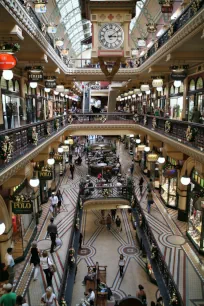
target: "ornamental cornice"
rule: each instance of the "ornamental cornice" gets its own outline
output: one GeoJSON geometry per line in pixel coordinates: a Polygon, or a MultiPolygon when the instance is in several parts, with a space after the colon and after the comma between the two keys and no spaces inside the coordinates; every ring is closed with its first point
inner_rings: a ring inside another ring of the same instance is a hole
{"type": "Polygon", "coordinates": [[[54,49],[49,43],[43,34],[38,28],[26,10],[18,0],[0,0],[0,3],[9,13],[16,21],[22,29],[23,29],[35,40],[40,47],[44,50],[45,54],[48,54],[49,56],[64,73],[67,73],[67,67],[61,59],[57,54],[54,49]]]}

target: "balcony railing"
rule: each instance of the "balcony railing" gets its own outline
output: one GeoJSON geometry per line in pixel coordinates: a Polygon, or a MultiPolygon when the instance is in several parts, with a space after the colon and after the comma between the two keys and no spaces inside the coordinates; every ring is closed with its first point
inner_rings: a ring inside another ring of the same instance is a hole
{"type": "Polygon", "coordinates": [[[46,120],[31,124],[25,125],[21,127],[7,130],[0,132],[0,170],[5,169],[9,165],[16,161],[20,157],[29,152],[33,150],[36,146],[55,134],[57,132],[61,130],[64,126],[68,124],[67,116],[59,116],[55,118],[46,120]]]}
{"type": "Polygon", "coordinates": [[[77,114],[71,114],[54,118],[23,126],[15,129],[11,129],[0,132],[0,169],[3,170],[25,154],[32,151],[36,146],[43,143],[47,139],[52,136],[58,131],[67,125],[100,124],[109,124],[115,126],[117,125],[122,127],[127,124],[130,124],[137,129],[137,125],[143,127],[160,134],[199,151],[204,151],[204,125],[202,124],[193,123],[186,121],[180,121],[166,118],[147,115],[142,115],[122,113],[89,113],[85,114],[79,113],[77,114]]]}
{"type": "Polygon", "coordinates": [[[168,41],[170,40],[172,36],[176,33],[185,25],[189,22],[191,18],[195,16],[203,7],[204,9],[204,0],[199,0],[197,1],[192,1],[191,3],[182,13],[175,21],[159,38],[152,46],[147,52],[144,56],[140,57],[139,66],[140,66],[155,53],[160,48],[168,41]]]}
{"type": "Polygon", "coordinates": [[[148,115],[135,115],[134,118],[135,122],[147,128],[164,135],[173,139],[188,146],[190,146],[198,150],[203,151],[204,149],[204,125],[202,124],[194,123],[186,121],[182,121],[171,119],[161,117],[157,117],[148,115]]]}

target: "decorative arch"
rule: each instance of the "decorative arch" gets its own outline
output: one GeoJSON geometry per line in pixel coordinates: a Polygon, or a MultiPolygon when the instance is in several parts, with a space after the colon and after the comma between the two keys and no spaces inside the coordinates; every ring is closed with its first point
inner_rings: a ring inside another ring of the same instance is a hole
{"type": "Polygon", "coordinates": [[[13,80],[9,80],[8,85],[8,90],[10,91],[14,91],[14,85],[13,80]]]}
{"type": "Polygon", "coordinates": [[[193,79],[191,79],[189,83],[189,91],[194,91],[195,89],[195,80],[193,79]]]}
{"type": "Polygon", "coordinates": [[[2,77],[1,76],[1,80],[0,87],[3,89],[7,89],[7,81],[2,77]]]}
{"type": "Polygon", "coordinates": [[[11,216],[9,216],[9,213],[5,202],[2,196],[0,194],[0,213],[1,219],[5,224],[6,227],[5,231],[7,234],[10,229],[12,225],[11,218],[11,216]]]}
{"type": "Polygon", "coordinates": [[[20,88],[19,81],[17,80],[15,80],[15,92],[20,92],[20,88]]]}
{"type": "Polygon", "coordinates": [[[199,89],[203,89],[204,85],[202,77],[199,77],[196,82],[196,90],[199,89]]]}
{"type": "Polygon", "coordinates": [[[170,88],[170,93],[171,95],[175,93],[175,89],[173,84],[170,88]]]}

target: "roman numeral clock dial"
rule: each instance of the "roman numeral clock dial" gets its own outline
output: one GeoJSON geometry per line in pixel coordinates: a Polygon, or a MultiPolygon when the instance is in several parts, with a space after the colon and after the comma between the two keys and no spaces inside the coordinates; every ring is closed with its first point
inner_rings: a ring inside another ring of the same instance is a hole
{"type": "Polygon", "coordinates": [[[118,49],[122,44],[124,40],[124,32],[122,28],[119,24],[113,23],[108,23],[110,24],[106,24],[102,25],[99,31],[99,40],[102,47],[106,49],[118,49]]]}

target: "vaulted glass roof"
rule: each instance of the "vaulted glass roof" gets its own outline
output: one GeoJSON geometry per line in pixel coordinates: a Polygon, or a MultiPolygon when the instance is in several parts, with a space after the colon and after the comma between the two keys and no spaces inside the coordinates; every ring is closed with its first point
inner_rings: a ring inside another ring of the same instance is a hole
{"type": "Polygon", "coordinates": [[[65,26],[66,30],[69,40],[69,48],[73,50],[76,55],[80,53],[82,51],[88,47],[85,46],[81,46],[81,41],[90,36],[91,34],[91,25],[90,21],[86,20],[83,20],[81,16],[81,10],[79,0],[57,0],[57,5],[61,15],[61,19],[65,26]]]}

